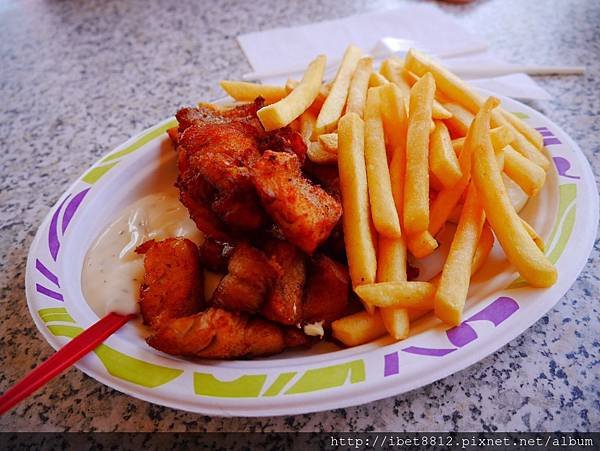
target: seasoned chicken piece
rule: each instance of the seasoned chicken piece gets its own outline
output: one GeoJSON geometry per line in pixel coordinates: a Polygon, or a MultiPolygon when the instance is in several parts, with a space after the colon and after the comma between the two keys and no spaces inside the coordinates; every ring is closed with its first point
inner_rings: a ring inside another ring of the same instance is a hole
{"type": "MultiPolygon", "coordinates": [[[[222,124],[194,124],[185,129],[179,140],[179,155],[178,162],[179,174],[177,185],[184,199],[184,192],[196,205],[201,205],[219,221],[221,221],[234,231],[255,231],[264,225],[267,219],[256,194],[251,180],[249,166],[261,156],[257,146],[257,129],[241,121],[222,124]]],[[[195,222],[203,232],[216,238],[213,234],[216,226],[207,228],[206,222],[214,224],[215,220],[195,222]]],[[[208,212],[200,217],[208,216],[208,212]]]]}
{"type": "Polygon", "coordinates": [[[342,316],[347,308],[350,290],[350,282],[347,268],[343,265],[324,255],[320,255],[313,258],[309,265],[303,308],[303,318],[305,323],[324,321],[325,324],[329,324],[342,316]]]}
{"type": "Polygon", "coordinates": [[[263,151],[270,150],[278,152],[286,152],[296,154],[302,166],[304,163],[306,158],[307,148],[306,144],[301,134],[293,130],[289,126],[286,127],[263,133],[259,136],[258,145],[260,150],[263,151]]]}
{"type": "Polygon", "coordinates": [[[284,332],[280,326],[258,318],[252,318],[243,313],[226,311],[218,308],[211,308],[195,315],[171,320],[147,339],[149,345],[168,354],[220,359],[229,359],[243,357],[252,357],[269,355],[281,352],[285,346],[284,332]]]}
{"type": "Polygon", "coordinates": [[[235,121],[247,123],[258,130],[264,130],[258,119],[256,113],[264,104],[264,99],[259,97],[252,103],[245,104],[230,108],[220,108],[211,104],[203,103],[195,108],[183,108],[178,111],[176,115],[179,125],[179,132],[181,133],[190,126],[194,124],[223,124],[230,123],[235,121]]]}
{"type": "Polygon", "coordinates": [[[189,315],[199,311],[204,305],[203,275],[197,247],[192,241],[182,238],[168,238],[161,241],[149,241],[144,243],[135,250],[139,253],[144,255],[144,278],[140,291],[140,308],[145,323],[156,329],[171,319],[189,315]]]}
{"type": "Polygon", "coordinates": [[[279,268],[269,260],[263,252],[246,243],[241,243],[236,246],[228,263],[228,273],[221,281],[214,292],[211,301],[212,305],[230,310],[239,311],[255,312],[259,310],[277,279],[281,274],[279,268]]]}
{"type": "Polygon", "coordinates": [[[287,325],[294,325],[300,323],[302,319],[302,301],[304,284],[306,275],[304,255],[294,246],[287,242],[273,239],[265,246],[265,252],[281,269],[281,276],[276,279],[264,305],[261,310],[261,314],[272,321],[287,325]]]}
{"type": "Polygon", "coordinates": [[[202,263],[205,268],[213,272],[222,273],[227,271],[227,266],[230,258],[234,250],[235,245],[226,241],[221,241],[215,240],[207,236],[199,248],[200,258],[202,263]]]}
{"type": "Polygon", "coordinates": [[[287,348],[304,347],[308,348],[315,342],[318,340],[316,337],[312,337],[305,334],[302,330],[292,326],[284,327],[284,335],[285,347],[287,348]]]}
{"type": "Polygon", "coordinates": [[[294,154],[266,151],[262,156],[252,167],[252,179],[262,203],[268,213],[280,228],[287,240],[294,244],[308,254],[312,254],[318,246],[327,239],[340,218],[342,211],[340,203],[321,188],[313,184],[302,175],[298,158],[294,154]]]}

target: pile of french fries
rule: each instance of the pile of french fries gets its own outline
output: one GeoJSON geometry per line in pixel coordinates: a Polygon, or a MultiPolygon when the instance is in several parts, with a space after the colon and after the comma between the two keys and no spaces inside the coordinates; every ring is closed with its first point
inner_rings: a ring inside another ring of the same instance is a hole
{"type": "Polygon", "coordinates": [[[411,49],[404,59],[393,57],[384,61],[377,72],[373,67],[373,60],[351,45],[346,51],[332,82],[324,83],[326,59],[322,54],[310,63],[301,81],[290,80],[284,87],[229,81],[220,82],[223,89],[237,101],[250,101],[261,95],[268,104],[257,112],[266,131],[290,125],[301,133],[308,145],[308,157],[317,164],[338,164],[342,196],[344,237],[353,289],[363,303],[365,310],[335,321],[332,326],[334,336],[348,346],[359,345],[388,334],[398,341],[409,336],[410,322],[431,311],[441,320],[450,325],[460,324],[471,277],[484,264],[496,237],[508,259],[532,287],[548,287],[555,283],[558,272],[544,254],[544,244],[533,228],[519,216],[507,193],[506,184],[515,184],[528,196],[533,196],[542,188],[550,163],[545,154],[541,135],[516,116],[504,110],[496,97],[483,98],[460,79],[425,54],[411,49]],[[439,246],[435,238],[449,220],[458,223],[442,272],[427,282],[407,280],[407,256],[409,251],[416,260],[430,255],[439,246]]]}

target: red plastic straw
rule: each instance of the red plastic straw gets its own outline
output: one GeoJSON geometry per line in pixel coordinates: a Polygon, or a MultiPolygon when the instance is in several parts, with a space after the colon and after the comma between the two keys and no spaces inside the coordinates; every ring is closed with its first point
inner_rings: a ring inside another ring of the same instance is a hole
{"type": "Polygon", "coordinates": [[[0,397],[0,416],[6,412],[81,358],[100,345],[107,338],[135,316],[131,315],[125,316],[114,313],[110,313],[77,336],[65,345],[61,349],[32,371],[24,378],[0,397]]]}

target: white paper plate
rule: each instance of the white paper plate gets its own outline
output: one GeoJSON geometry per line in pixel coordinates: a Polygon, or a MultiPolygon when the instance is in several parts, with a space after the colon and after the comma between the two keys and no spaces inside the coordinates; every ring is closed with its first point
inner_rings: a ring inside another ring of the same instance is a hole
{"type": "MultiPolygon", "coordinates": [[[[522,284],[497,247],[486,265],[475,278],[460,327],[449,328],[430,316],[418,321],[412,328],[410,338],[397,343],[384,339],[358,347],[330,352],[315,350],[297,354],[285,354],[268,359],[244,361],[191,361],[163,354],[147,346],[134,324],[128,324],[75,366],[102,383],[135,397],[174,408],[214,415],[265,416],[311,412],[360,404],[409,391],[454,373],[486,357],[532,325],[556,303],[573,283],[585,264],[594,241],[598,217],[598,195],[591,170],[581,150],[558,126],[528,107],[505,97],[502,104],[541,131],[554,162],[543,191],[521,211],[547,242],[547,255],[558,267],[558,282],[550,289],[533,289],[522,284]]],[[[70,187],[40,226],[29,253],[26,278],[26,293],[32,317],[42,334],[56,350],[98,319],[84,299],[80,282],[84,257],[88,248],[98,235],[116,216],[121,209],[136,199],[154,191],[153,176],[175,164],[175,157],[165,131],[177,123],[173,117],[134,137],[99,161],[70,187]]]]}

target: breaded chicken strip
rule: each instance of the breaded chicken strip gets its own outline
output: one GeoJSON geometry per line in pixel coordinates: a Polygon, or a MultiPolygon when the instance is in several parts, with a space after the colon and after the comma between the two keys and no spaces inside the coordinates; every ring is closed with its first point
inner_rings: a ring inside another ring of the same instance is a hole
{"type": "Polygon", "coordinates": [[[147,339],[149,345],[168,354],[189,356],[218,359],[229,359],[243,357],[252,357],[269,355],[278,353],[284,350],[286,344],[283,329],[277,325],[262,319],[250,317],[243,313],[227,311],[217,308],[211,308],[195,315],[171,320],[147,339]]]}
{"type": "Polygon", "coordinates": [[[160,327],[170,319],[189,315],[198,312],[204,305],[203,275],[197,246],[190,240],[183,238],[168,238],[161,241],[147,241],[137,248],[136,252],[144,255],[144,262],[145,274],[140,290],[140,302],[141,313],[145,323],[155,329],[160,327]]]}
{"type": "Polygon", "coordinates": [[[318,246],[327,239],[343,213],[340,203],[320,187],[313,184],[301,174],[299,159],[294,154],[266,151],[262,156],[252,167],[252,179],[264,208],[281,230],[288,241],[294,244],[308,254],[312,254],[318,246]]]}
{"type": "Polygon", "coordinates": [[[323,321],[326,325],[343,316],[348,305],[350,290],[350,282],[348,270],[345,266],[324,255],[318,255],[310,261],[308,273],[303,308],[303,319],[307,323],[323,321]]]}
{"type": "Polygon", "coordinates": [[[261,251],[246,243],[240,243],[235,248],[228,262],[228,273],[221,281],[214,292],[211,301],[214,306],[236,311],[256,312],[260,309],[276,280],[281,274],[280,268],[275,264],[261,251]]]}
{"type": "Polygon", "coordinates": [[[292,325],[299,324],[302,319],[302,300],[306,274],[305,257],[301,251],[291,244],[285,241],[271,239],[265,247],[265,251],[268,256],[279,265],[282,273],[276,280],[261,310],[261,314],[270,320],[286,325],[292,325]]]}

